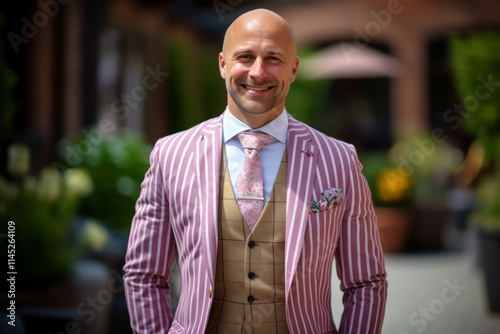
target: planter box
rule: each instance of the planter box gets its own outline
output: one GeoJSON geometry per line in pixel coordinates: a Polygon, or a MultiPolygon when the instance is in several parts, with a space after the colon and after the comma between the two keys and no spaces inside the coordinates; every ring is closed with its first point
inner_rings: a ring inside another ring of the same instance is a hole
{"type": "Polygon", "coordinates": [[[411,209],[404,207],[375,207],[375,212],[377,216],[377,223],[378,227],[383,250],[386,253],[395,253],[404,251],[407,247],[411,228],[411,209]]]}
{"type": "Polygon", "coordinates": [[[449,223],[450,214],[448,208],[415,207],[413,211],[414,213],[413,223],[411,228],[410,241],[411,249],[418,251],[436,251],[444,249],[444,236],[445,230],[449,223]]]}
{"type": "Polygon", "coordinates": [[[484,271],[488,301],[488,305],[491,312],[500,313],[500,267],[499,263],[500,255],[500,232],[491,232],[479,231],[479,247],[481,263],[484,271]]]}

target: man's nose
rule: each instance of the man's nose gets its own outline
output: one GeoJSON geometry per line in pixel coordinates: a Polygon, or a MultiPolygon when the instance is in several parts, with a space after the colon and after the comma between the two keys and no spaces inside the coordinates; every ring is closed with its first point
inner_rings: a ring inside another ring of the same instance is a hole
{"type": "Polygon", "coordinates": [[[262,59],[260,58],[256,58],[251,67],[248,73],[250,77],[257,79],[261,79],[267,76],[265,65],[262,59]]]}

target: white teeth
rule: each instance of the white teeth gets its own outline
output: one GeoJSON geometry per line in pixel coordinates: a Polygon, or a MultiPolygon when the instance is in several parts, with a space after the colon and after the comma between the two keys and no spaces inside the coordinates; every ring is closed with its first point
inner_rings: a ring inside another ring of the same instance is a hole
{"type": "Polygon", "coordinates": [[[250,90],[259,91],[267,90],[270,87],[265,86],[267,87],[258,87],[248,86],[247,84],[246,88],[250,90]]]}

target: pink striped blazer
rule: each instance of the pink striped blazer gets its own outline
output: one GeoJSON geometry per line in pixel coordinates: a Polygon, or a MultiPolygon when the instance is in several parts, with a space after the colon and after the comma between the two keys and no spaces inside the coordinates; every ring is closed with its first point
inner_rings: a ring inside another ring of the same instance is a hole
{"type": "MultiPolygon", "coordinates": [[[[383,321],[387,292],[386,271],[369,189],[361,171],[361,167],[353,146],[326,136],[289,116],[289,129],[287,145],[288,159],[287,218],[285,252],[285,285],[287,322],[291,333],[380,333],[383,321]],[[343,295],[344,310],[338,329],[333,321],[330,301],[332,263],[335,256],[343,295]],[[335,208],[313,214],[309,214],[310,202],[319,200],[321,192],[332,188],[341,188],[344,195],[342,203],[335,208]]],[[[162,138],[156,144],[150,156],[151,166],[145,177],[132,225],[126,259],[124,280],[131,323],[135,333],[203,333],[207,324],[212,301],[218,240],[217,236],[219,181],[222,141],[222,115],[185,131],[162,138]],[[177,255],[181,276],[181,293],[175,316],[171,312],[169,284],[171,280],[170,272],[177,255]]]]}

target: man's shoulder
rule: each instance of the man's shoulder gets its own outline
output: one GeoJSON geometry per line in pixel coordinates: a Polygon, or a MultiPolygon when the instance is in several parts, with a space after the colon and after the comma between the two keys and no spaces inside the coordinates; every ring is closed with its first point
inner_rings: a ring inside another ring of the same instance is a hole
{"type": "Polygon", "coordinates": [[[167,135],[161,138],[157,141],[156,145],[166,146],[171,145],[186,145],[190,142],[197,138],[203,138],[204,135],[221,131],[222,123],[222,116],[219,116],[206,120],[191,127],[191,128],[167,135]]]}
{"type": "Polygon", "coordinates": [[[328,146],[333,145],[337,147],[345,148],[350,150],[353,149],[353,145],[349,143],[334,137],[323,132],[301,121],[297,120],[290,116],[289,123],[289,131],[306,134],[313,138],[317,144],[322,145],[328,146]]]}

